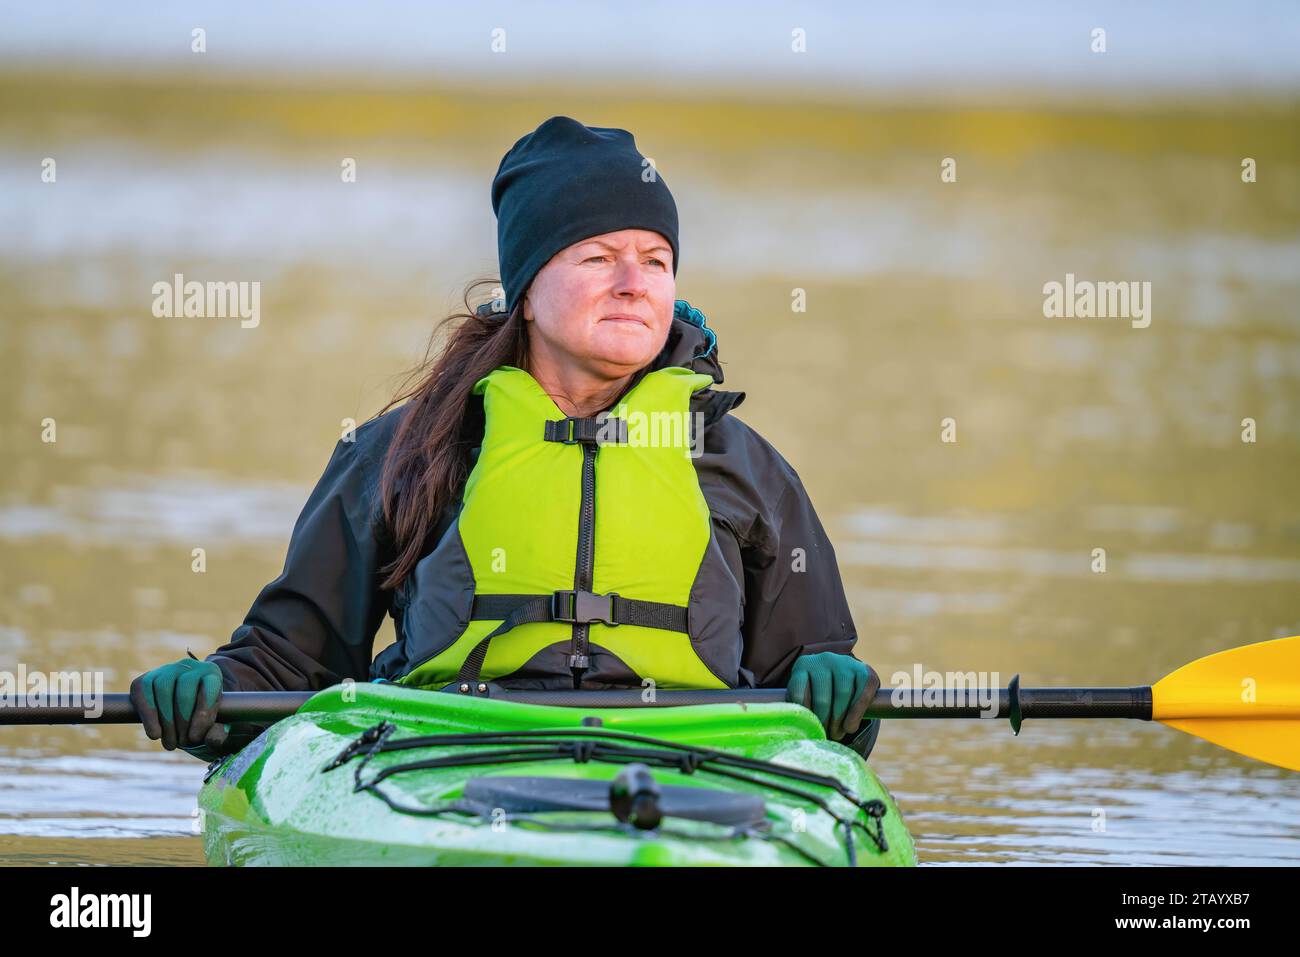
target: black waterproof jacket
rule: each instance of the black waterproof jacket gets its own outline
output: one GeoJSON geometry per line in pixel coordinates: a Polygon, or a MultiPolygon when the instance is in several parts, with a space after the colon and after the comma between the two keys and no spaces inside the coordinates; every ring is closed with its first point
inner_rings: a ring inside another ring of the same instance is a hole
{"type": "MultiPolygon", "coordinates": [[[[380,589],[378,571],[392,556],[380,516],[378,489],[383,457],[405,408],[397,408],[360,426],[351,442],[340,441],[295,525],[282,574],[262,590],[230,641],[207,658],[223,670],[225,690],[319,690],[349,678],[359,681],[402,674],[405,666],[404,610],[416,599],[414,574],[396,592],[380,589]],[[374,637],[385,615],[393,616],[398,641],[372,661],[374,637]]],[[[745,394],[708,388],[695,394],[691,408],[704,414],[705,450],[693,459],[713,525],[713,537],[722,554],[718,587],[735,592],[740,604],[741,630],[733,680],[736,686],[784,686],[797,656],[826,651],[850,654],[857,638],[832,547],[795,471],[765,439],[731,413],[745,394]]],[[[714,335],[696,310],[687,322],[678,311],[663,350],[649,369],[681,365],[723,381],[714,335]]],[[[567,668],[557,667],[553,678],[497,679],[502,686],[572,688],[567,668]]],[[[433,549],[460,509],[451,507],[426,541],[426,554],[433,549]]],[[[618,681],[586,681],[584,687],[609,687],[618,681]]],[[[569,650],[556,648],[557,661],[569,650]]]]}

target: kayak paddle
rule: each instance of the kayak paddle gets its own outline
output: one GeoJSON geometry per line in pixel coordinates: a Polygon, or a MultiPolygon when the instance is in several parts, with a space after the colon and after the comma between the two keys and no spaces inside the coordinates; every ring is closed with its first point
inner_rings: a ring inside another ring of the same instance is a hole
{"type": "MultiPolygon", "coordinates": [[[[1300,635],[1233,648],[1195,660],[1148,687],[1021,689],[1018,675],[1003,689],[937,688],[879,688],[865,717],[916,719],[1007,717],[1017,735],[1025,718],[1120,718],[1155,720],[1238,753],[1291,770],[1300,771],[1300,635]]],[[[504,689],[490,683],[450,686],[443,691],[514,702],[569,707],[665,707],[721,703],[769,703],[785,701],[785,688],[647,691],[640,689],[601,691],[524,691],[504,689]]],[[[130,724],[139,720],[127,693],[63,697],[47,702],[24,695],[0,695],[0,725],[49,724],[130,724]]],[[[315,692],[223,692],[216,720],[226,723],[270,723],[295,713],[315,692]]]]}

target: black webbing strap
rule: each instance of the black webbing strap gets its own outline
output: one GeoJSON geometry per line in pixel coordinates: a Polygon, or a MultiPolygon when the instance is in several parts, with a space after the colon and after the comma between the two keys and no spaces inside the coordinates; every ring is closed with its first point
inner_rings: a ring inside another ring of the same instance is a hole
{"type": "Polygon", "coordinates": [[[558,590],[548,595],[490,595],[474,596],[470,620],[502,620],[500,624],[469,652],[458,674],[458,682],[477,683],[491,639],[521,624],[548,621],[571,623],[603,623],[609,625],[632,625],[688,633],[688,610],[684,606],[626,598],[613,593],[603,595],[573,590],[558,590]]]}
{"type": "Polygon", "coordinates": [[[587,418],[569,417],[564,419],[545,422],[544,440],[572,444],[582,443],[602,445],[615,444],[628,444],[627,420],[621,418],[609,417],[587,418]]]}
{"type": "Polygon", "coordinates": [[[471,620],[507,619],[519,609],[539,600],[548,604],[552,617],[543,620],[570,623],[602,623],[612,625],[625,624],[687,632],[687,610],[684,606],[626,598],[615,593],[603,594],[572,590],[559,590],[548,595],[477,595],[473,601],[471,620]]]}
{"type": "MultiPolygon", "coordinates": [[[[551,620],[550,596],[516,596],[530,599],[515,606],[494,630],[484,637],[468,654],[459,671],[458,679],[461,683],[477,683],[491,640],[495,637],[521,624],[551,620]]],[[[476,612],[479,601],[477,597],[474,602],[476,612]]],[[[472,613],[471,618],[484,618],[488,616],[476,616],[472,613]]]]}

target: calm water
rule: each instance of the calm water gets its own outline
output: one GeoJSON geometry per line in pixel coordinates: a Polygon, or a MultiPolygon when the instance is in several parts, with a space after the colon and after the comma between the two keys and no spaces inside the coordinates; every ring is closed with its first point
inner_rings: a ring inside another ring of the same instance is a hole
{"type": "MultiPolygon", "coordinates": [[[[222,644],[282,561],[289,531],[347,416],[363,420],[380,406],[466,280],[493,272],[496,247],[487,187],[504,148],[552,112],[632,129],[672,185],[682,213],[683,255],[678,288],[717,328],[730,386],[750,393],[739,415],[770,439],[799,471],[835,544],[861,638],[858,653],[880,670],[988,671],[1032,685],[1142,685],[1202,654],[1300,631],[1300,407],[1300,132],[1296,104],[946,111],[885,104],[845,107],[508,99],[203,88],[180,83],[42,82],[0,77],[0,397],[7,466],[0,475],[0,669],[102,669],[114,691],[151,666],[222,644]],[[1152,323],[1144,330],[1117,319],[1044,319],[1042,285],[1066,276],[1152,282],[1152,323]],[[178,272],[199,280],[261,281],[261,321],[153,318],[151,285],[178,272]],[[1240,183],[1240,156],[1259,159],[1259,183],[1240,183]],[[957,157],[958,182],[939,183],[938,161],[957,157]],[[39,182],[39,158],[57,159],[57,184],[39,182]],[[340,160],[358,159],[358,183],[339,182],[340,160]],[[1256,419],[1259,442],[1240,442],[1242,418],[1256,419]],[[207,549],[207,573],[190,572],[192,548],[207,549]],[[956,419],[958,442],[938,441],[943,418],[956,419]],[[58,421],[58,443],[39,441],[45,417],[58,421]],[[806,290],[808,312],[790,312],[792,289],[806,290]],[[1090,571],[1092,549],[1106,548],[1107,572],[1090,571]]],[[[892,723],[881,736],[874,764],[903,807],[925,863],[1300,863],[1300,778],[1160,727],[1133,722],[1029,722],[1018,739],[1001,723],[892,723]]],[[[163,752],[134,728],[0,729],[0,861],[11,863],[202,863],[190,818],[204,765],[163,752]]]]}

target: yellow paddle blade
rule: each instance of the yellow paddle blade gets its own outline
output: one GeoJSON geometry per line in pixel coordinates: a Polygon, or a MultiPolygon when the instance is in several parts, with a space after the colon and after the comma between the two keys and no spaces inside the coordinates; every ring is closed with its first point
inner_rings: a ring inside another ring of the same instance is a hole
{"type": "Polygon", "coordinates": [[[1241,754],[1300,772],[1300,635],[1253,644],[1213,654],[1183,666],[1152,686],[1153,719],[1241,754]]]}

